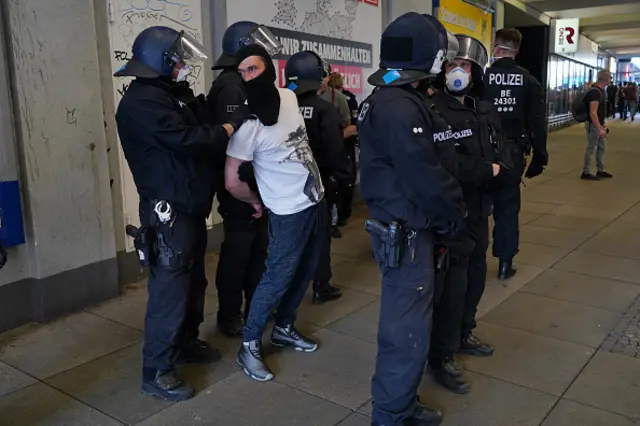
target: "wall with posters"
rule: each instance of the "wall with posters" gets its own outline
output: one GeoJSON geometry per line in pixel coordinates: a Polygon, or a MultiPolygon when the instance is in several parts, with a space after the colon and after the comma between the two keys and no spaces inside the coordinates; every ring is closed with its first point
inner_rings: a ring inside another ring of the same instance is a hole
{"type": "Polygon", "coordinates": [[[314,50],[328,61],[334,70],[343,74],[345,78],[345,87],[354,93],[361,100],[374,89],[366,83],[367,78],[378,67],[379,45],[382,27],[382,9],[379,1],[373,0],[260,0],[228,0],[226,7],[228,25],[241,20],[251,20],[269,27],[280,40],[284,48],[282,53],[274,59],[279,70],[278,83],[282,87],[284,66],[288,57],[297,52],[305,50],[314,50]]]}
{"type": "Polygon", "coordinates": [[[489,51],[491,51],[493,32],[492,14],[484,11],[476,7],[461,0],[433,0],[434,13],[447,29],[454,34],[459,33],[471,36],[483,42],[489,51]]]}

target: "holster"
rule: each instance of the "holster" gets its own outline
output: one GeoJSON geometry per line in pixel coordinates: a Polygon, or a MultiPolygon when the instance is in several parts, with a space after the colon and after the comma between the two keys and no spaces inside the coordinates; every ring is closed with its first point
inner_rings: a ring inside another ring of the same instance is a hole
{"type": "Polygon", "coordinates": [[[385,266],[389,268],[398,268],[400,264],[400,260],[402,255],[402,243],[405,238],[405,232],[400,224],[395,221],[388,226],[376,220],[368,219],[365,223],[365,228],[367,232],[378,237],[381,241],[381,249],[377,256],[379,261],[385,266]]]}
{"type": "Polygon", "coordinates": [[[150,227],[142,226],[138,228],[132,225],[126,225],[126,234],[130,237],[134,239],[134,245],[140,262],[143,267],[149,267],[155,262],[156,256],[156,251],[155,249],[157,236],[155,227],[150,227]]]}

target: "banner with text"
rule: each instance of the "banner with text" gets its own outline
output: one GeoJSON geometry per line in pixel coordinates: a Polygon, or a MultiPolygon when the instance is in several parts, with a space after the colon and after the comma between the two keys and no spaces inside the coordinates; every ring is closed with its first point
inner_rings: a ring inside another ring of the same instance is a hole
{"type": "Polygon", "coordinates": [[[278,76],[278,85],[284,86],[284,71],[286,60],[296,53],[308,50],[314,51],[331,65],[333,72],[338,72],[344,76],[344,87],[355,94],[361,94],[363,90],[363,81],[362,68],[372,68],[373,60],[373,48],[370,44],[294,31],[270,27],[270,29],[283,45],[283,49],[281,53],[272,57],[277,60],[278,76]]]}
{"type": "Polygon", "coordinates": [[[454,34],[464,34],[476,38],[484,44],[490,55],[492,50],[493,29],[492,26],[492,14],[470,4],[462,0],[434,0],[434,9],[438,18],[449,31],[454,34]]]}

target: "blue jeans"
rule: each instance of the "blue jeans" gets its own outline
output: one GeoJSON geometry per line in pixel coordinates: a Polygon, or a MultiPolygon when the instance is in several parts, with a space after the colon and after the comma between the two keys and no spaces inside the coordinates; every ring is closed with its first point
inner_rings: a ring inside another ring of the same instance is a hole
{"type": "Polygon", "coordinates": [[[279,215],[269,212],[269,242],[266,269],[252,299],[248,318],[244,331],[244,342],[260,340],[272,310],[278,306],[275,318],[276,325],[284,326],[292,324],[296,321],[296,312],[303,299],[317,268],[321,249],[327,228],[327,208],[323,199],[321,202],[301,212],[289,215],[279,215]]]}

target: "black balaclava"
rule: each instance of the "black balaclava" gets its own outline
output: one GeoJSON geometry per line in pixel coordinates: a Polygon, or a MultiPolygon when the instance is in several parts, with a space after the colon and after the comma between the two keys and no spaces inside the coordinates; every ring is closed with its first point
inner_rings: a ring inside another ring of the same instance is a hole
{"type": "Polygon", "coordinates": [[[258,56],[262,57],[265,63],[266,67],[262,74],[255,78],[249,81],[243,81],[243,85],[247,93],[248,106],[251,113],[256,115],[265,126],[270,126],[276,124],[278,120],[281,100],[278,89],[275,85],[276,77],[276,71],[271,58],[267,51],[261,46],[255,44],[251,44],[240,49],[236,55],[236,64],[238,65],[247,58],[251,56],[258,56]]]}

